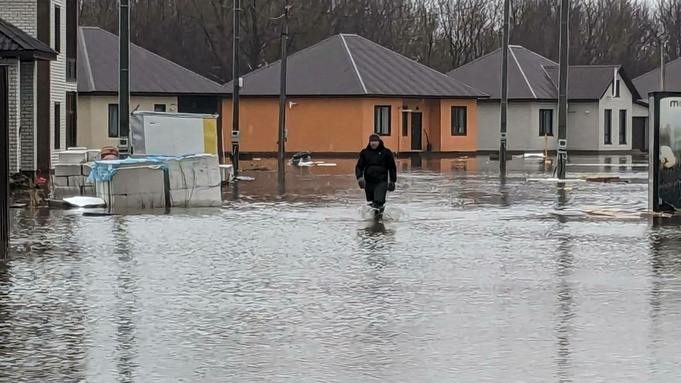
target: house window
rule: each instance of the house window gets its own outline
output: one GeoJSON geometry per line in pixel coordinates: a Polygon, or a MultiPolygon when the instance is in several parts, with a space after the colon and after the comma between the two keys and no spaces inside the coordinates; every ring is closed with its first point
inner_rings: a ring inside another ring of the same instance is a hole
{"type": "Polygon", "coordinates": [[[390,135],[391,133],[390,125],[391,125],[391,106],[375,106],[375,111],[374,132],[380,135],[390,135]]]}
{"type": "Polygon", "coordinates": [[[61,107],[60,103],[54,103],[54,139],[53,146],[55,150],[61,149],[61,107]]]}
{"type": "Polygon", "coordinates": [[[408,116],[409,116],[408,112],[403,112],[402,115],[402,135],[406,137],[408,134],[409,129],[408,128],[408,116]]]}
{"type": "Polygon", "coordinates": [[[613,95],[615,98],[619,98],[620,96],[620,80],[615,80],[614,84],[613,85],[613,95]]]}
{"type": "Polygon", "coordinates": [[[164,104],[155,104],[154,107],[154,111],[157,112],[166,112],[166,105],[164,104]]]}
{"type": "Polygon", "coordinates": [[[543,137],[544,136],[553,136],[553,109],[540,109],[539,114],[539,135],[543,137]]]}
{"type": "Polygon", "coordinates": [[[604,112],[604,144],[607,145],[611,145],[612,143],[612,110],[608,109],[607,108],[604,112]]]}
{"type": "Polygon", "coordinates": [[[463,106],[453,106],[451,109],[451,135],[456,136],[463,136],[467,135],[467,107],[463,106]]]}
{"type": "Polygon", "coordinates": [[[61,9],[59,6],[55,6],[54,9],[54,48],[57,53],[61,52],[61,9]]]}
{"type": "Polygon", "coordinates": [[[108,137],[113,138],[119,138],[119,113],[118,104],[108,104],[108,137]]]}
{"type": "Polygon", "coordinates": [[[78,16],[78,0],[67,0],[65,14],[66,12],[66,40],[65,44],[66,54],[66,81],[71,82],[75,82],[77,79],[77,44],[78,22],[77,20],[78,16]]]}
{"type": "Polygon", "coordinates": [[[626,145],[627,127],[627,110],[620,110],[619,113],[619,144],[622,145],[626,145]]]}

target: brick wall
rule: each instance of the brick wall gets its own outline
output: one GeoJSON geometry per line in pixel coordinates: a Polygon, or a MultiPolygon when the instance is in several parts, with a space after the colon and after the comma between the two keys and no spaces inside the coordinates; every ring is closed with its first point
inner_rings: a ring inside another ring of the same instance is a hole
{"type": "MultiPolygon", "coordinates": [[[[10,161],[11,173],[20,170],[35,170],[34,154],[35,150],[33,137],[35,130],[35,110],[32,103],[35,98],[34,63],[24,63],[20,65],[10,65],[10,161]]],[[[37,0],[0,0],[0,17],[32,36],[37,38],[37,0]]]]}
{"type": "Polygon", "coordinates": [[[9,98],[8,102],[9,110],[10,150],[10,172],[15,174],[19,169],[19,150],[18,129],[20,125],[20,118],[19,107],[20,103],[19,92],[19,80],[20,76],[19,71],[19,66],[18,62],[13,60],[11,61],[0,61],[0,65],[8,65],[9,94],[9,98]]]}
{"type": "Polygon", "coordinates": [[[36,94],[35,90],[36,70],[36,66],[34,62],[26,62],[21,63],[20,74],[20,127],[19,135],[20,139],[20,165],[22,171],[33,171],[36,169],[35,152],[35,141],[36,129],[35,120],[36,110],[35,106],[36,94]]]}
{"type": "MultiPolygon", "coordinates": [[[[50,22],[54,23],[56,6],[60,8],[61,16],[60,32],[61,36],[61,46],[56,60],[50,63],[50,145],[53,164],[56,159],[55,146],[66,149],[66,92],[77,92],[77,82],[66,82],[66,0],[50,0],[50,22]],[[60,106],[60,120],[55,125],[55,106],[58,102],[60,106]],[[58,124],[60,128],[60,142],[55,145],[55,128],[58,124]]],[[[37,38],[37,2],[46,0],[0,0],[0,17],[20,28],[32,36],[37,38]]],[[[34,135],[35,131],[35,114],[31,114],[29,110],[22,107],[21,118],[22,127],[20,145],[21,157],[20,161],[22,170],[35,170],[35,160],[27,157],[35,155],[34,135]],[[30,169],[24,167],[30,165],[30,169]]],[[[35,93],[28,89],[29,84],[35,85],[34,79],[26,77],[26,82],[22,84],[22,98],[26,97],[27,106],[33,107],[35,103],[35,93]]],[[[50,47],[55,48],[54,28],[51,27],[50,47]]],[[[30,64],[31,68],[27,69],[34,77],[35,73],[34,64],[30,64]]]]}
{"type": "Polygon", "coordinates": [[[0,0],[0,17],[34,37],[37,37],[37,0],[0,0]]]}

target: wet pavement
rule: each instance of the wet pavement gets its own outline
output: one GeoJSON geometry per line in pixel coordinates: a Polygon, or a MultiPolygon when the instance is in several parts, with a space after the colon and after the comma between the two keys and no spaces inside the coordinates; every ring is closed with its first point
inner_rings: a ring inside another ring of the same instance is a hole
{"type": "Polygon", "coordinates": [[[627,165],[631,156],[572,158],[575,163],[613,162],[602,167],[571,166],[568,173],[577,178],[583,173],[617,174],[630,180],[623,184],[575,183],[562,190],[548,182],[527,182],[527,178],[544,177],[540,161],[511,161],[505,182],[499,179],[497,165],[484,159],[400,161],[396,192],[390,194],[384,224],[374,225],[362,218],[362,195],[351,174],[354,161],[338,160],[335,166],[288,170],[285,196],[277,196],[277,174],[253,171],[242,173],[256,179],[241,182],[236,200],[227,189],[225,208],[105,217],[83,217],[79,211],[13,211],[13,255],[0,265],[0,382],[551,382],[676,382],[681,362],[678,346],[681,340],[681,232],[677,226],[653,225],[648,218],[622,219],[589,216],[583,211],[594,208],[634,211],[647,208],[647,168],[627,165]]]}

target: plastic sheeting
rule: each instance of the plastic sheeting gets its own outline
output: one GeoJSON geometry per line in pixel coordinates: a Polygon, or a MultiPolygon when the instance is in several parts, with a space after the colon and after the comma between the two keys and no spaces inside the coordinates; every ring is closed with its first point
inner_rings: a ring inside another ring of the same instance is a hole
{"type": "Polygon", "coordinates": [[[88,183],[94,184],[97,181],[111,181],[120,167],[126,165],[152,165],[158,169],[168,169],[168,160],[179,160],[191,158],[200,158],[204,156],[195,154],[194,155],[174,156],[173,157],[163,156],[130,157],[125,159],[96,161],[93,166],[88,177],[88,183]]]}

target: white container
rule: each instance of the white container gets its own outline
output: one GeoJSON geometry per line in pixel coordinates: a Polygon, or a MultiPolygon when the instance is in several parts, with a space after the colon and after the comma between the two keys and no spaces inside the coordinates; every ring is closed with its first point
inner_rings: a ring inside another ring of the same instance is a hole
{"type": "Polygon", "coordinates": [[[110,181],[97,181],[95,186],[97,197],[102,198],[109,207],[117,209],[141,209],[162,208],[166,208],[166,194],[164,178],[164,170],[151,166],[141,166],[124,166],[120,167],[110,181]]]}
{"type": "Polygon", "coordinates": [[[80,164],[86,162],[88,158],[87,154],[87,150],[77,149],[79,150],[69,150],[61,151],[57,153],[58,161],[57,163],[62,165],[71,164],[80,164]]]}

